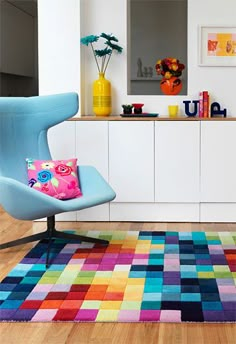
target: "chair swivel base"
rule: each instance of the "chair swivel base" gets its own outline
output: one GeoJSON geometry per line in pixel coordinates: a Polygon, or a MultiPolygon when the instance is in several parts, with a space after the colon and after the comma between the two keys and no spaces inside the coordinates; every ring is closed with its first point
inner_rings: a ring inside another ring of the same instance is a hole
{"type": "Polygon", "coordinates": [[[55,227],[55,216],[52,216],[47,218],[47,229],[43,232],[35,234],[15,240],[1,244],[0,245],[0,250],[3,249],[8,248],[27,243],[42,240],[47,240],[48,242],[47,254],[46,261],[46,267],[48,267],[49,263],[50,246],[52,240],[57,238],[70,240],[87,242],[96,243],[103,245],[108,245],[109,241],[101,239],[89,237],[86,236],[69,233],[61,232],[56,230],[55,227]]]}

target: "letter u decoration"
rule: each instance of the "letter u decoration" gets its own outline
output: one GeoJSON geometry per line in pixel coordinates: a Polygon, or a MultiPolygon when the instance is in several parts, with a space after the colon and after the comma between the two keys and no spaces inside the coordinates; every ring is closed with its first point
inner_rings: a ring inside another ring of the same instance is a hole
{"type": "Polygon", "coordinates": [[[112,108],[111,93],[111,85],[110,81],[105,78],[104,73],[99,73],[99,78],[93,82],[93,111],[96,116],[109,116],[111,113],[112,108]]]}

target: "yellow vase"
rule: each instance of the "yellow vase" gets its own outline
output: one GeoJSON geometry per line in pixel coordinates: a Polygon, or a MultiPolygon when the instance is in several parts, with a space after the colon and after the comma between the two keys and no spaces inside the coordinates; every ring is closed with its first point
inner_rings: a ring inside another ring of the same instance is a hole
{"type": "Polygon", "coordinates": [[[108,116],[110,115],[112,110],[111,99],[111,84],[109,80],[108,80],[104,77],[104,73],[99,73],[99,78],[93,82],[93,112],[94,112],[96,116],[108,116]]]}

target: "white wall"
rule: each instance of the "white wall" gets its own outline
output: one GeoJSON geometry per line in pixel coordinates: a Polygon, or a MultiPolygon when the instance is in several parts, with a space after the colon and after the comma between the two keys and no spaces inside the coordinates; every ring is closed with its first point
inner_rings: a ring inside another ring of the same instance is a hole
{"type": "Polygon", "coordinates": [[[40,95],[44,94],[59,93],[74,91],[79,93],[80,89],[80,0],[38,0],[38,12],[39,52],[39,93],[40,95]]]}
{"type": "Polygon", "coordinates": [[[219,101],[222,106],[228,108],[228,115],[236,116],[235,87],[236,67],[198,67],[198,25],[235,25],[236,1],[232,0],[188,0],[188,96],[127,96],[127,24],[126,20],[127,12],[127,0],[39,0],[39,89],[41,94],[71,90],[76,90],[80,93],[82,114],[92,114],[92,94],[91,90],[92,82],[97,78],[97,71],[91,52],[85,47],[79,45],[80,33],[79,4],[81,13],[81,35],[96,34],[103,32],[112,33],[119,38],[119,42],[124,48],[123,55],[113,56],[107,71],[107,77],[112,82],[113,92],[113,114],[120,114],[122,103],[143,102],[145,106],[145,110],[151,112],[158,112],[162,115],[167,115],[167,105],[174,102],[179,103],[182,107],[182,101],[188,99],[196,99],[200,90],[206,89],[210,92],[212,100],[219,101]],[[80,86],[80,61],[81,63],[81,89],[80,86]],[[80,59],[80,48],[81,50],[81,62],[80,59]]]}

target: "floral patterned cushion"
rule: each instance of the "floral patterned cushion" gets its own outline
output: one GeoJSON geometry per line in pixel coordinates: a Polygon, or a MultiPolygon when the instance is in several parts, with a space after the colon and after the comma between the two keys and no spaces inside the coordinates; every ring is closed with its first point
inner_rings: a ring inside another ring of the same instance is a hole
{"type": "Polygon", "coordinates": [[[77,159],[61,160],[42,160],[26,159],[27,164],[28,176],[28,184],[29,186],[57,199],[69,199],[76,198],[82,196],[82,193],[80,189],[78,176],[77,171],[77,159]]]}

